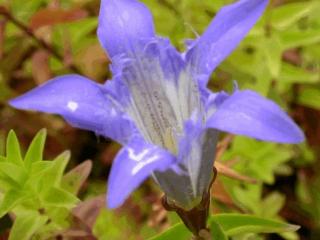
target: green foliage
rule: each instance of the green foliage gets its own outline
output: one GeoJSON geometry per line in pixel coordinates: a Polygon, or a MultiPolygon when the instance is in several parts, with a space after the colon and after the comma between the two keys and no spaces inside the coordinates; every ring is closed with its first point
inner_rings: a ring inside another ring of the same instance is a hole
{"type": "Polygon", "coordinates": [[[10,232],[9,240],[16,240],[36,238],[42,239],[46,237],[52,236],[65,228],[66,214],[69,215],[71,210],[79,201],[74,194],[74,188],[64,189],[61,183],[63,178],[63,174],[70,157],[69,152],[64,152],[55,159],[51,161],[43,161],[43,153],[46,136],[46,130],[41,130],[34,138],[27,151],[24,158],[22,158],[18,140],[14,132],[10,131],[7,140],[6,156],[1,157],[0,168],[0,189],[1,193],[0,208],[0,216],[7,214],[14,214],[15,218],[13,226],[10,232]]]}
{"type": "Polygon", "coordinates": [[[127,240],[132,240],[136,239],[136,237],[134,233],[134,224],[129,221],[131,220],[124,216],[117,215],[109,211],[103,209],[100,213],[96,223],[93,229],[93,232],[95,236],[102,240],[114,239],[115,240],[121,240],[125,235],[127,240]],[[111,227],[105,227],[107,226],[113,226],[111,227]],[[116,222],[118,224],[113,224],[116,222]]]}
{"type": "MultiPolygon", "coordinates": [[[[208,222],[211,230],[212,239],[219,240],[226,240],[227,236],[231,237],[243,234],[252,233],[274,233],[296,231],[299,227],[295,225],[291,225],[286,223],[249,215],[239,214],[218,214],[210,217],[208,222]]],[[[192,236],[190,233],[182,223],[179,223],[166,231],[157,236],[150,239],[151,240],[165,240],[170,239],[183,240],[188,239],[192,236]]]]}

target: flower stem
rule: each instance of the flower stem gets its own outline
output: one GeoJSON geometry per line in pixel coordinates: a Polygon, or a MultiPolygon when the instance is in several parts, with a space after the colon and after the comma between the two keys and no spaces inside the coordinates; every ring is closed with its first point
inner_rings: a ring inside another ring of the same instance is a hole
{"type": "Polygon", "coordinates": [[[186,210],[175,205],[167,202],[166,196],[163,197],[162,202],[164,208],[168,211],[175,211],[179,216],[185,225],[194,235],[193,240],[206,240],[211,239],[210,235],[210,231],[207,227],[207,220],[209,215],[210,201],[211,197],[210,193],[210,189],[216,177],[217,173],[216,168],[214,168],[214,175],[211,183],[208,192],[204,194],[201,202],[196,206],[190,210],[186,210]]]}

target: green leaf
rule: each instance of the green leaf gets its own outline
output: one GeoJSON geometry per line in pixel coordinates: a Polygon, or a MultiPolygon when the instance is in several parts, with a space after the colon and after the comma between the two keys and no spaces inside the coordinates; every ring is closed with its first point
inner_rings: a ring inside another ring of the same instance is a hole
{"type": "Polygon", "coordinates": [[[32,142],[29,147],[25,157],[25,163],[27,167],[30,167],[32,163],[42,161],[43,159],[43,152],[45,143],[46,135],[46,131],[45,129],[41,129],[34,138],[32,142]]]}
{"type": "Polygon", "coordinates": [[[25,169],[22,167],[12,163],[6,162],[0,162],[0,176],[1,180],[6,181],[7,183],[12,185],[12,187],[16,187],[21,186],[25,183],[27,177],[27,173],[25,169]]]}
{"type": "Polygon", "coordinates": [[[272,11],[271,17],[271,21],[272,27],[276,28],[280,30],[285,29],[289,27],[293,24],[295,23],[303,17],[307,15],[313,10],[314,6],[314,2],[311,1],[307,3],[305,2],[299,2],[281,5],[283,6],[276,8],[272,11]]]}
{"type": "Polygon", "coordinates": [[[228,239],[220,224],[212,219],[209,222],[211,235],[212,237],[212,239],[217,240],[228,240],[228,239]]]}
{"type": "Polygon", "coordinates": [[[12,228],[10,232],[9,240],[26,240],[31,239],[34,234],[40,229],[44,226],[47,220],[47,217],[37,214],[37,212],[34,212],[30,213],[18,216],[15,220],[12,228]]]}
{"type": "Polygon", "coordinates": [[[20,191],[14,190],[16,189],[11,189],[5,193],[0,205],[0,218],[2,217],[10,211],[27,197],[20,191]]]}
{"type": "Polygon", "coordinates": [[[179,223],[175,225],[168,229],[164,232],[156,236],[149,239],[150,240],[166,240],[170,239],[181,240],[190,239],[192,235],[190,231],[181,223],[179,223]]]}
{"type": "Polygon", "coordinates": [[[45,161],[43,161],[32,163],[32,165],[29,173],[31,178],[40,179],[43,174],[52,166],[53,161],[49,160],[45,161]]]}
{"type": "MultiPolygon", "coordinates": [[[[239,234],[252,233],[279,233],[298,230],[299,226],[277,221],[254,216],[242,214],[219,214],[209,217],[208,222],[212,232],[213,239],[218,240],[225,240],[228,238],[225,236],[231,236],[239,234]]],[[[182,223],[178,223],[164,232],[156,236],[149,239],[150,240],[166,240],[170,239],[181,240],[190,239],[192,235],[186,227],[182,223]]]]}
{"type": "Polygon", "coordinates": [[[6,153],[7,161],[18,165],[23,166],[23,162],[21,154],[19,142],[15,133],[13,130],[11,130],[8,135],[6,147],[6,153]]]}
{"type": "Polygon", "coordinates": [[[316,43],[320,41],[320,38],[319,29],[313,29],[311,30],[300,31],[284,32],[279,34],[280,39],[281,37],[281,42],[284,49],[294,48],[303,46],[307,46],[316,43]]]}
{"type": "Polygon", "coordinates": [[[92,163],[89,159],[76,167],[63,176],[62,183],[62,188],[73,194],[77,194],[83,184],[87,179],[91,171],[92,167],[92,163]]]}
{"type": "MultiPolygon", "coordinates": [[[[275,78],[278,77],[280,70],[282,61],[281,60],[281,56],[283,48],[279,38],[275,35],[268,38],[265,38],[263,42],[263,46],[262,50],[265,57],[267,66],[271,74],[271,76],[275,78]]],[[[259,75],[260,76],[261,72],[259,75]]]]}
{"type": "Polygon", "coordinates": [[[133,220],[128,215],[122,214],[116,214],[112,211],[105,209],[101,209],[101,210],[97,218],[93,227],[92,231],[97,239],[102,240],[110,240],[108,239],[117,240],[122,240],[124,239],[129,240],[133,240],[138,239],[137,232],[137,226],[133,220]],[[106,226],[111,226],[107,228],[106,226]]]}
{"type": "Polygon", "coordinates": [[[262,210],[262,215],[260,216],[274,218],[282,208],[284,206],[285,202],[285,196],[281,194],[278,192],[273,192],[269,194],[263,199],[261,212],[262,210]]]}
{"type": "Polygon", "coordinates": [[[316,87],[307,87],[302,89],[298,96],[298,103],[305,106],[317,109],[320,109],[320,90],[315,88],[316,87]]]}
{"type": "Polygon", "coordinates": [[[56,187],[60,186],[61,181],[63,174],[63,173],[70,158],[70,153],[69,151],[65,151],[53,160],[48,168],[44,172],[44,173],[40,182],[43,182],[43,187],[46,188],[53,186],[57,186],[56,187]]]}
{"type": "Polygon", "coordinates": [[[283,62],[282,65],[280,74],[279,78],[279,82],[294,83],[313,83],[317,82],[319,78],[318,73],[314,73],[295,66],[294,65],[283,62]]]}
{"type": "Polygon", "coordinates": [[[273,220],[263,218],[249,215],[241,214],[219,214],[211,217],[210,220],[211,222],[211,219],[219,223],[228,236],[231,236],[239,234],[250,233],[277,233],[291,231],[295,231],[299,229],[299,226],[273,220]]]}
{"type": "Polygon", "coordinates": [[[44,192],[42,196],[43,202],[47,205],[59,207],[71,208],[75,207],[75,205],[80,201],[75,196],[68,192],[60,188],[55,187],[51,187],[45,192],[44,192]]]}

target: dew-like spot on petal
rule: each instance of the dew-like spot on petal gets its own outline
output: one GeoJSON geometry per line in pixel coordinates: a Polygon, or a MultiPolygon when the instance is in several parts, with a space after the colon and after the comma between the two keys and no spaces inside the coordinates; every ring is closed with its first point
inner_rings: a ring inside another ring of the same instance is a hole
{"type": "Polygon", "coordinates": [[[78,108],[78,103],[73,101],[69,101],[67,105],[68,109],[72,111],[73,112],[77,110],[78,108]]]}

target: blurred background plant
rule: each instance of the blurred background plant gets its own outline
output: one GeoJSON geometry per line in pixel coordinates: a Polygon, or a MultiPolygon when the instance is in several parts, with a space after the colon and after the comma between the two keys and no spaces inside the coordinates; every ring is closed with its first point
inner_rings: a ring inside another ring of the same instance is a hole
{"type": "MultiPolygon", "coordinates": [[[[320,0],[271,0],[268,9],[261,20],[237,49],[215,72],[209,87],[214,90],[232,90],[232,80],[237,80],[241,89],[249,88],[257,91],[275,101],[288,111],[305,132],[307,140],[304,144],[294,146],[260,142],[242,137],[222,136],[217,161],[224,164],[212,190],[213,204],[212,212],[230,212],[249,213],[258,216],[282,220],[302,226],[298,232],[273,235],[239,234],[231,237],[236,240],[253,239],[320,239],[320,77],[320,0]]],[[[78,197],[83,201],[76,207],[76,218],[80,220],[75,231],[74,226],[63,226],[73,234],[84,234],[78,229],[86,229],[86,237],[102,239],[145,239],[169,227],[179,221],[175,215],[164,210],[160,201],[161,193],[152,182],[148,181],[126,201],[125,205],[116,211],[105,209],[104,197],[106,189],[105,184],[112,161],[120,146],[106,139],[100,138],[91,133],[72,128],[59,117],[37,113],[17,111],[7,105],[7,100],[32,88],[55,76],[67,73],[81,73],[101,83],[111,76],[107,66],[109,62],[98,42],[95,34],[100,0],[0,0],[0,155],[5,155],[6,136],[11,128],[18,133],[22,150],[26,148],[40,128],[48,128],[48,138],[44,155],[46,159],[53,159],[67,148],[73,153],[66,169],[70,169],[82,163],[79,171],[89,174],[91,167],[85,159],[93,159],[92,173],[82,186],[78,197]]],[[[204,30],[219,8],[233,1],[227,0],[200,1],[196,0],[143,0],[153,12],[158,33],[165,36],[170,36],[171,40],[181,51],[185,48],[183,39],[195,37],[204,30]]],[[[0,234],[5,240],[12,225],[11,218],[5,215],[0,220],[0,234]]]]}

